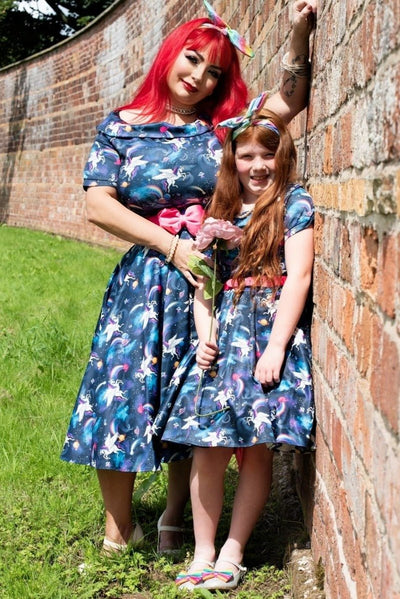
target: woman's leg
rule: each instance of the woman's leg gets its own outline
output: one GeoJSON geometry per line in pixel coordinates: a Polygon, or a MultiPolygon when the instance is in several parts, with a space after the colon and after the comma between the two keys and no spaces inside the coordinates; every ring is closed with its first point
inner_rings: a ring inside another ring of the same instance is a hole
{"type": "Polygon", "coordinates": [[[245,547],[250,536],[264,507],[269,495],[271,485],[273,453],[262,444],[243,449],[243,459],[239,476],[239,481],[234,500],[230,530],[226,541],[221,549],[218,559],[218,570],[232,570],[232,565],[228,563],[224,564],[224,557],[240,564],[242,561],[245,547]]]}
{"type": "MultiPolygon", "coordinates": [[[[190,495],[189,478],[190,480],[191,460],[189,459],[172,462],[168,464],[168,484],[166,508],[161,518],[160,525],[168,527],[169,526],[178,528],[182,527],[184,510],[190,495]]],[[[159,532],[159,545],[158,549],[160,552],[177,549],[181,547],[183,540],[183,533],[176,531],[163,530],[159,532]]]]}
{"type": "Polygon", "coordinates": [[[127,544],[133,531],[132,514],[132,496],[136,473],[124,472],[109,470],[97,470],[97,474],[100,486],[106,513],[105,536],[109,541],[120,544],[127,544]]]}
{"type": "Polygon", "coordinates": [[[211,562],[215,560],[215,537],[223,504],[224,492],[224,475],[232,453],[232,448],[212,447],[195,447],[194,452],[190,487],[194,526],[195,544],[194,560],[206,560],[211,562]]]}

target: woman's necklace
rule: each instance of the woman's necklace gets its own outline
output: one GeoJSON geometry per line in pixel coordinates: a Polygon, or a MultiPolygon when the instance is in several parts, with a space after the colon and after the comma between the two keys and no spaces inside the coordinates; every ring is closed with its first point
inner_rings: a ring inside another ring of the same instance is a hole
{"type": "Polygon", "coordinates": [[[170,105],[169,107],[168,105],[168,110],[173,113],[184,115],[191,115],[196,114],[197,110],[195,106],[193,106],[186,108],[170,105]]]}

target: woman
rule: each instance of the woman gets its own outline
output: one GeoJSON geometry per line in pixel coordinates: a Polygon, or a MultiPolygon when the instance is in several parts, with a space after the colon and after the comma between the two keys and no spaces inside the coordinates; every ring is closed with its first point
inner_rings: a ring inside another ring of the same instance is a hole
{"type": "MultiPolygon", "coordinates": [[[[241,76],[237,49],[250,53],[241,37],[223,24],[207,4],[210,18],[195,19],[177,28],[163,43],[148,74],[131,103],[111,113],[99,127],[84,173],[88,217],[90,221],[134,245],[124,256],[112,275],[106,291],[92,346],[89,363],[82,382],[61,457],[67,461],[94,466],[97,471],[106,513],[104,549],[121,551],[141,533],[132,523],[131,504],[136,472],[158,470],[162,461],[169,464],[167,508],[158,522],[159,537],[158,550],[165,553],[172,552],[181,545],[183,511],[189,495],[188,483],[190,466],[185,449],[160,443],[162,431],[153,429],[154,417],[164,409],[164,391],[190,343],[194,330],[191,307],[193,287],[198,286],[187,261],[193,252],[193,238],[201,222],[204,206],[213,191],[222,147],[212,125],[241,111],[247,103],[247,88],[241,76]]],[[[278,112],[286,123],[305,106],[308,90],[308,41],[314,8],[313,3],[300,0],[294,3],[293,32],[281,90],[267,101],[267,107],[278,112]]]]}

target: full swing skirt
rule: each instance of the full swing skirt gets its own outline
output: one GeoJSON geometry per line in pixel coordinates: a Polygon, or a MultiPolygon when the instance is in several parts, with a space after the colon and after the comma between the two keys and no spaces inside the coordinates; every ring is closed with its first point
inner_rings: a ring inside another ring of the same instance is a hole
{"type": "MultiPolygon", "coordinates": [[[[157,414],[164,418],[166,388],[188,347],[194,330],[192,311],[192,290],[183,275],[170,264],[166,264],[163,255],[139,246],[134,246],[124,256],[112,275],[105,293],[100,315],[94,335],[89,360],[73,411],[61,456],[64,461],[93,466],[98,469],[109,469],[129,472],[152,471],[160,468],[161,463],[188,457],[188,448],[161,442],[160,431],[153,423],[157,414]]],[[[184,230],[181,236],[190,237],[184,230]]]]}
{"type": "Polygon", "coordinates": [[[220,298],[219,333],[219,354],[214,366],[204,372],[200,387],[201,371],[195,361],[196,344],[195,342],[170,383],[169,400],[170,415],[167,423],[157,419],[164,431],[163,439],[196,446],[247,447],[265,442],[269,448],[278,451],[307,452],[314,448],[314,405],[311,366],[310,322],[311,316],[308,304],[287,347],[280,383],[272,387],[262,386],[254,376],[256,362],[268,343],[279,299],[280,289],[276,295],[271,288],[260,288],[256,290],[246,287],[236,305],[234,301],[234,292],[231,288],[223,291],[220,298]]]}

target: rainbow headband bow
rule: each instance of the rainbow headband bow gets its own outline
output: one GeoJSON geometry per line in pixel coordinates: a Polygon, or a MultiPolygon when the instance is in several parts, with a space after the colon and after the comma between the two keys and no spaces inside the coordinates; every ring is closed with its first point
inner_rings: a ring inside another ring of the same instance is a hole
{"type": "Polygon", "coordinates": [[[229,38],[230,42],[241,52],[246,55],[250,57],[254,57],[254,51],[247,44],[245,40],[236,30],[232,29],[222,20],[211,6],[206,0],[203,0],[205,6],[207,10],[209,18],[213,23],[205,23],[200,27],[207,28],[214,28],[218,30],[229,38]]]}
{"type": "Polygon", "coordinates": [[[279,136],[280,134],[279,130],[272,121],[263,118],[254,120],[253,118],[259,111],[262,107],[267,97],[267,92],[263,92],[251,101],[246,112],[243,116],[234,117],[223,121],[217,124],[217,128],[224,127],[233,129],[232,137],[233,141],[238,135],[244,131],[251,125],[259,125],[271,130],[279,136]]]}

